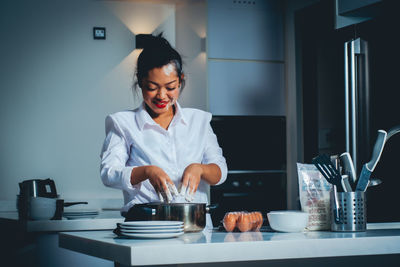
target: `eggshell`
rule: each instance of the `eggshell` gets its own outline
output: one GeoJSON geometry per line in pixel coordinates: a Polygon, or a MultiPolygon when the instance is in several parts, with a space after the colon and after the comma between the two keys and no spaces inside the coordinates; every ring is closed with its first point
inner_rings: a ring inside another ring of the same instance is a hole
{"type": "Polygon", "coordinates": [[[250,230],[251,228],[251,219],[249,214],[247,213],[243,213],[241,214],[240,214],[238,219],[237,221],[237,225],[238,229],[242,232],[246,232],[250,230]]]}
{"type": "Polygon", "coordinates": [[[223,225],[225,229],[227,232],[231,232],[235,229],[238,216],[237,214],[228,212],[230,213],[226,213],[223,220],[223,225]]]}
{"type": "Polygon", "coordinates": [[[257,223],[258,219],[256,214],[253,212],[251,212],[250,215],[251,225],[251,229],[252,231],[255,230],[256,226],[257,228],[257,223]]]}
{"type": "Polygon", "coordinates": [[[262,228],[263,222],[263,217],[261,212],[255,212],[256,215],[258,219],[256,229],[255,229],[256,231],[260,230],[261,226],[262,228]]]}

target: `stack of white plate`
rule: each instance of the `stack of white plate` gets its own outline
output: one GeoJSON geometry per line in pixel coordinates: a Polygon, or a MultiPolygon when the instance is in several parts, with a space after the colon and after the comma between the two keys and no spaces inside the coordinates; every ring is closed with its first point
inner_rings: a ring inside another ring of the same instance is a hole
{"type": "Polygon", "coordinates": [[[119,224],[121,235],[132,238],[170,238],[179,236],[184,233],[184,226],[183,222],[177,221],[133,221],[129,222],[124,222],[119,224]]]}
{"type": "Polygon", "coordinates": [[[99,212],[97,209],[68,209],[63,212],[63,217],[67,218],[68,219],[80,219],[95,218],[97,215],[98,217],[99,212]]]}

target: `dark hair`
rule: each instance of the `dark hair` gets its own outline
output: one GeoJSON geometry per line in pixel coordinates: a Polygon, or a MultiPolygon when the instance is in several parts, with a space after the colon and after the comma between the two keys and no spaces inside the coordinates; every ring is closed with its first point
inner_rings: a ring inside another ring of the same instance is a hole
{"type": "Polygon", "coordinates": [[[136,73],[136,81],[134,84],[134,89],[138,86],[142,89],[142,80],[147,77],[149,71],[155,68],[159,68],[166,65],[170,63],[174,65],[178,77],[181,84],[180,90],[182,91],[185,85],[185,80],[182,76],[183,72],[182,59],[180,55],[161,34],[157,35],[158,36],[150,35],[147,39],[143,50],[140,54],[137,61],[136,73]]]}

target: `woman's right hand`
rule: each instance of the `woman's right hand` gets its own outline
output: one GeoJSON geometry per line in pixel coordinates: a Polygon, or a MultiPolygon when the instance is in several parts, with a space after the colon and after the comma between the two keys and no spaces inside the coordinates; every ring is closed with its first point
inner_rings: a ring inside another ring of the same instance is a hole
{"type": "Polygon", "coordinates": [[[178,192],[175,185],[164,170],[157,166],[151,165],[150,166],[146,166],[145,171],[146,176],[147,176],[149,181],[152,185],[157,193],[161,201],[164,202],[166,199],[167,203],[172,201],[174,197],[178,195],[178,192]]]}

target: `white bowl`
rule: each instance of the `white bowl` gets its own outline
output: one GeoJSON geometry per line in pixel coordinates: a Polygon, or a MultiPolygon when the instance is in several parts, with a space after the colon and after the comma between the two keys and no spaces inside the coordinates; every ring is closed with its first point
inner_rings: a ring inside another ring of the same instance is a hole
{"type": "Polygon", "coordinates": [[[286,210],[284,211],[272,211],[266,214],[271,228],[276,231],[285,232],[301,232],[306,228],[308,221],[309,214],[307,212],[286,210]]]}

